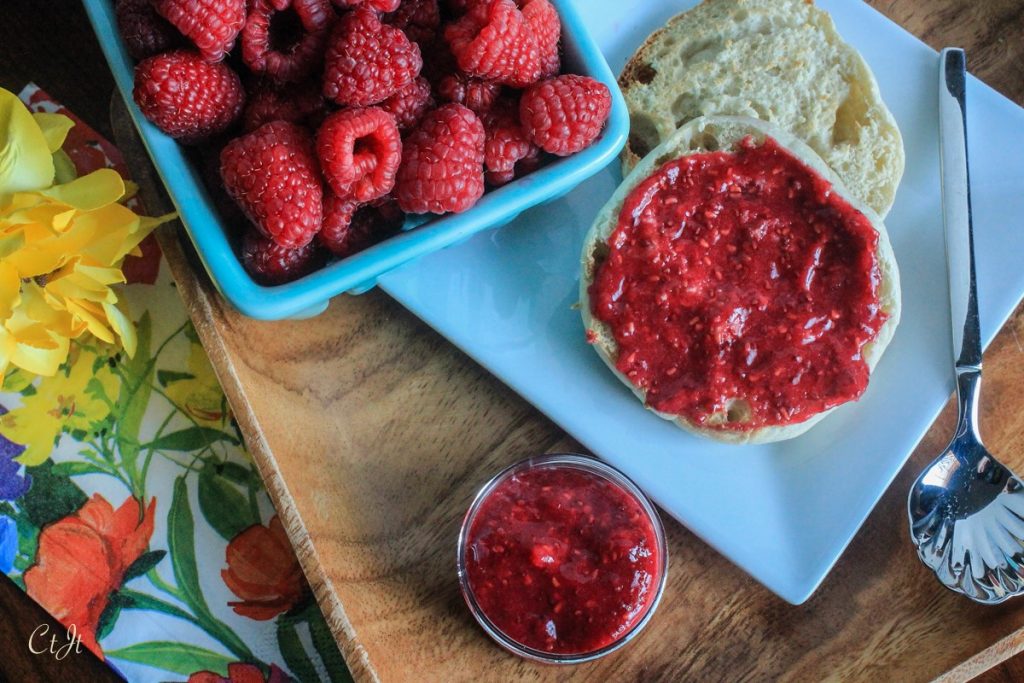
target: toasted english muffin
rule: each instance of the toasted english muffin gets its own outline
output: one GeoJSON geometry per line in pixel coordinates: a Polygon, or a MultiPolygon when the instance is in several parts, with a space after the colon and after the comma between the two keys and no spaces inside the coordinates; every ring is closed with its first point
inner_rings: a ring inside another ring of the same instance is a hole
{"type": "Polygon", "coordinates": [[[767,120],[807,143],[841,178],[851,194],[884,218],[891,207],[905,166],[901,135],[893,117],[882,100],[875,79],[860,54],[840,38],[828,13],[806,0],[705,0],[702,4],[675,17],[648,38],[628,62],[619,81],[631,114],[631,135],[622,157],[624,176],[645,155],[688,121],[706,115],[739,115],[767,120]]]}
{"type": "MultiPolygon", "coordinates": [[[[884,224],[875,212],[862,201],[850,194],[839,177],[811,148],[789,133],[760,120],[746,117],[714,116],[692,120],[678,130],[637,164],[598,215],[584,240],[581,258],[580,307],[584,324],[593,347],[613,372],[646,405],[646,394],[616,368],[618,346],[611,329],[592,314],[589,290],[603,256],[608,250],[607,240],[616,228],[622,208],[631,191],[667,162],[687,155],[718,151],[731,151],[748,136],[760,144],[768,135],[800,161],[833,185],[834,192],[867,217],[879,235],[876,254],[880,277],[877,291],[881,308],[887,316],[876,337],[861,348],[869,369],[873,370],[893,335],[900,318],[901,305],[898,269],[884,224]]],[[[793,438],[805,432],[836,408],[812,415],[802,422],[778,426],[769,426],[746,430],[713,426],[744,421],[743,411],[726,410],[711,417],[708,426],[699,425],[681,416],[652,411],[687,431],[722,442],[741,444],[767,443],[793,438]]]]}

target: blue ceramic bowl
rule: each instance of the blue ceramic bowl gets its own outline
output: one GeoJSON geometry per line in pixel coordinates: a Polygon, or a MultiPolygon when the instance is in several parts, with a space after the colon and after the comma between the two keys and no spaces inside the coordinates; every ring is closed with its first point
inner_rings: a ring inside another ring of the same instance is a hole
{"type": "Polygon", "coordinates": [[[577,11],[572,0],[552,0],[562,18],[565,71],[593,77],[610,87],[613,99],[611,115],[603,134],[592,146],[575,155],[555,160],[536,172],[486,194],[470,211],[427,219],[412,216],[403,232],[358,254],[330,264],[316,272],[291,283],[270,287],[259,285],[244,271],[197,170],[177,143],[144,118],[132,99],[133,63],[117,31],[112,0],[82,0],[122,96],[202,262],[218,290],[237,309],[250,317],[268,320],[316,315],[326,308],[330,298],[345,292],[359,294],[374,287],[379,276],[413,259],[456,244],[481,231],[505,225],[532,206],[563,196],[584,180],[606,167],[617,155],[627,140],[629,125],[627,109],[612,72],[577,11]]]}

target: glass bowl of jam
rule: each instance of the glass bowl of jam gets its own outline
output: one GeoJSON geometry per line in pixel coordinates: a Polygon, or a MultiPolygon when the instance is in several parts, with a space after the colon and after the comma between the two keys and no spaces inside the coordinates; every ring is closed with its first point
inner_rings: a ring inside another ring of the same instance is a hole
{"type": "Polygon", "coordinates": [[[634,483],[612,467],[588,457],[570,454],[551,454],[532,458],[508,467],[483,486],[470,507],[463,522],[458,543],[458,574],[462,592],[470,611],[485,631],[505,649],[528,659],[550,663],[573,664],[593,660],[614,651],[636,636],[648,624],[662,595],[667,573],[667,550],[662,523],[652,503],[634,483]]]}

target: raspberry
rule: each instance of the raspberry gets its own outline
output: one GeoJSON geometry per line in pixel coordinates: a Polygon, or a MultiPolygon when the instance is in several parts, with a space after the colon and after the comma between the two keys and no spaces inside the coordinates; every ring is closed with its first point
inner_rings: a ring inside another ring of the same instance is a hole
{"type": "Polygon", "coordinates": [[[398,232],[403,225],[404,215],[390,196],[385,197],[370,204],[362,205],[330,195],[324,202],[324,227],[318,237],[319,242],[334,255],[343,258],[359,252],[398,232]]]}
{"type": "Polygon", "coordinates": [[[278,82],[298,82],[310,75],[321,64],[329,30],[335,16],[328,0],[252,0],[251,8],[241,34],[242,58],[245,63],[254,73],[266,75],[278,82]]]}
{"type": "Polygon", "coordinates": [[[268,80],[260,82],[251,90],[242,119],[243,131],[250,132],[269,122],[281,120],[304,125],[313,129],[317,128],[327,114],[327,105],[320,93],[318,84],[308,81],[304,83],[279,86],[268,80]]]}
{"type": "Polygon", "coordinates": [[[537,81],[542,73],[541,57],[536,38],[523,15],[513,0],[486,0],[471,6],[467,14],[446,27],[445,36],[461,70],[469,75],[506,84],[515,87],[524,87],[537,81]]]}
{"type": "Polygon", "coordinates": [[[325,62],[323,89],[324,96],[343,106],[365,106],[380,103],[414,80],[422,67],[422,60],[418,46],[410,41],[401,30],[382,24],[376,13],[364,8],[360,8],[344,16],[337,23],[329,39],[325,62]]]}
{"type": "Polygon", "coordinates": [[[324,192],[323,203],[323,223],[321,229],[316,238],[319,244],[335,255],[342,257],[349,255],[351,251],[350,228],[353,216],[361,204],[351,199],[342,199],[329,190],[324,192]]]}
{"type": "Polygon", "coordinates": [[[397,92],[381,104],[381,108],[393,115],[400,131],[405,131],[414,127],[426,112],[434,107],[434,102],[429,82],[424,77],[418,77],[417,79],[397,92]]]}
{"type": "Polygon", "coordinates": [[[548,0],[526,0],[521,9],[522,14],[534,35],[537,41],[541,63],[541,79],[553,77],[561,71],[561,63],[559,45],[561,33],[561,22],[557,11],[548,0]]]}
{"type": "Polygon", "coordinates": [[[605,85],[591,78],[575,75],[562,75],[536,84],[523,93],[520,105],[520,118],[524,128],[535,144],[545,151],[560,156],[567,156],[588,147],[598,137],[609,115],[611,104],[611,94],[605,85]]]}
{"type": "Polygon", "coordinates": [[[402,0],[331,0],[338,7],[344,9],[349,9],[362,7],[379,12],[392,12],[397,10],[402,0]]]}
{"type": "Polygon", "coordinates": [[[174,47],[181,42],[181,36],[175,28],[156,12],[149,0],[118,0],[116,7],[116,19],[119,32],[124,40],[129,53],[135,60],[141,60],[174,47]]]}
{"type": "Polygon", "coordinates": [[[397,10],[383,17],[385,22],[403,31],[414,42],[420,45],[421,51],[435,36],[440,23],[440,12],[438,0],[404,0],[397,10]]]}
{"type": "Polygon", "coordinates": [[[311,137],[306,130],[292,123],[275,121],[231,141],[221,153],[221,175],[225,188],[260,232],[281,246],[294,249],[308,244],[320,228],[322,221],[322,189],[311,137]]]}
{"type": "Polygon", "coordinates": [[[367,202],[385,195],[393,188],[402,150],[401,138],[394,116],[380,108],[374,107],[365,109],[351,108],[332,113],[324,122],[317,133],[316,149],[322,170],[328,184],[335,194],[342,198],[351,198],[360,202],[367,202]]]}
{"type": "Polygon", "coordinates": [[[398,173],[395,192],[399,207],[407,213],[431,213],[460,212],[472,207],[484,192],[483,170],[485,131],[478,117],[470,109],[458,104],[447,104],[425,115],[416,129],[409,134],[404,143],[402,160],[398,173]]]}
{"type": "Polygon", "coordinates": [[[210,62],[219,62],[232,47],[245,22],[246,14],[246,0],[151,0],[154,8],[196,46],[204,59],[210,62]]]}
{"type": "Polygon", "coordinates": [[[486,81],[471,77],[459,72],[453,72],[441,78],[437,85],[437,92],[440,100],[462,104],[480,116],[491,108],[501,91],[501,87],[498,83],[491,81],[486,81]]]}
{"type": "Polygon", "coordinates": [[[257,282],[264,285],[278,285],[297,279],[317,269],[322,264],[323,258],[313,242],[294,249],[284,247],[258,233],[250,232],[243,238],[241,258],[244,267],[257,282]]]}
{"type": "Polygon", "coordinates": [[[518,103],[509,97],[499,101],[483,118],[486,133],[485,152],[486,181],[493,186],[503,185],[518,177],[533,171],[539,166],[540,156],[540,149],[533,144],[520,124],[518,113],[518,103]]]}
{"type": "Polygon", "coordinates": [[[225,64],[211,64],[204,61],[197,53],[186,50],[177,50],[149,57],[136,66],[133,98],[145,116],[167,134],[185,143],[194,143],[224,131],[240,116],[245,100],[245,94],[237,74],[225,64]]]}

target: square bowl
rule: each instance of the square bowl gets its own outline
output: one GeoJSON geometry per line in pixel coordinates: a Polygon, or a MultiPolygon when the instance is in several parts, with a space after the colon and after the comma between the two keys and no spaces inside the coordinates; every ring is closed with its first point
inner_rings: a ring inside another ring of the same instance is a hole
{"type": "Polygon", "coordinates": [[[533,173],[485,194],[475,206],[462,213],[427,218],[411,216],[402,232],[362,252],[334,262],[294,282],[269,287],[258,284],[245,271],[201,179],[200,172],[186,156],[185,149],[142,116],[132,97],[134,63],[117,31],[112,0],[83,0],[86,11],[130,114],[208,274],[219,292],[239,311],[253,318],[270,320],[312,316],[324,311],[332,297],[345,292],[356,294],[372,289],[381,275],[409,261],[460,242],[481,231],[510,223],[525,209],[561,197],[614,160],[626,142],[629,126],[627,109],[613,73],[571,0],[551,0],[562,20],[563,63],[567,72],[589,76],[607,85],[612,95],[611,115],[602,134],[593,145],[572,156],[556,159],[533,173]]]}

